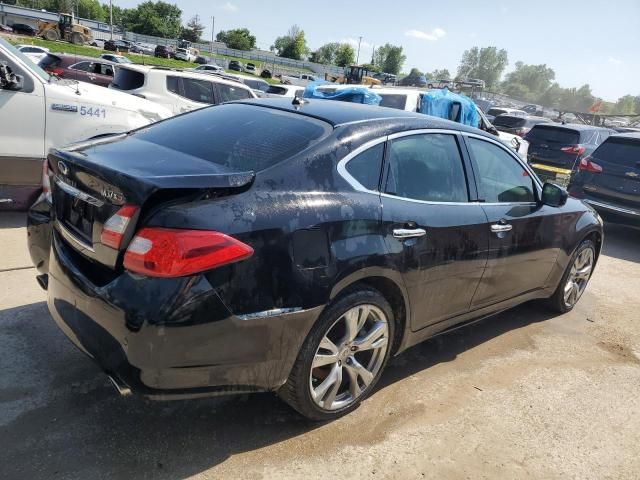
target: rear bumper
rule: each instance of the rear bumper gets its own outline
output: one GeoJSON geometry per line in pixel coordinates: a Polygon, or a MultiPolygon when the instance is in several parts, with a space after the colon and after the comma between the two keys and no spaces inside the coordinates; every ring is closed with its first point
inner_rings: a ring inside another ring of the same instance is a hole
{"type": "Polygon", "coordinates": [[[48,266],[50,254],[51,242],[51,205],[41,196],[36,203],[31,206],[27,213],[27,243],[30,256],[33,263],[39,273],[44,274],[48,273],[48,266]]]}
{"type": "Polygon", "coordinates": [[[105,285],[97,286],[81,273],[74,263],[75,254],[54,232],[49,268],[48,308],[63,332],[107,373],[122,390],[157,398],[177,398],[206,396],[215,394],[275,390],[286,381],[302,344],[319,313],[320,308],[289,313],[271,312],[256,315],[236,316],[230,313],[203,275],[176,279],[155,279],[123,273],[105,285]]]}
{"type": "Polygon", "coordinates": [[[590,205],[602,215],[606,219],[613,222],[627,224],[636,226],[640,226],[640,208],[636,209],[628,207],[623,207],[602,201],[603,200],[596,200],[589,198],[583,198],[584,202],[590,205]]]}

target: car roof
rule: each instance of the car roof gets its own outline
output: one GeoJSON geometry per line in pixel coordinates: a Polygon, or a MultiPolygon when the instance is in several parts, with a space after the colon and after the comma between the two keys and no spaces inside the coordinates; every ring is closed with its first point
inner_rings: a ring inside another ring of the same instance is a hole
{"type": "Polygon", "coordinates": [[[335,127],[344,126],[366,122],[382,121],[397,125],[400,130],[404,126],[408,126],[412,129],[427,128],[439,128],[465,131],[495,139],[497,138],[478,129],[444,119],[397,109],[337,101],[318,99],[305,99],[302,105],[294,104],[291,98],[264,98],[260,99],[236,102],[286,111],[311,117],[325,121],[335,127]]]}
{"type": "Polygon", "coordinates": [[[640,140],[640,132],[629,132],[625,133],[620,133],[612,135],[608,138],[618,138],[629,139],[640,140]]]}
{"type": "Polygon", "coordinates": [[[71,61],[70,65],[76,63],[85,61],[102,63],[117,66],[121,65],[99,57],[91,57],[78,55],[57,53],[48,52],[48,55],[56,56],[66,61],[71,61]]]}
{"type": "Polygon", "coordinates": [[[117,66],[121,69],[127,69],[147,74],[151,73],[159,75],[166,74],[187,78],[205,79],[210,81],[214,78],[216,82],[232,86],[241,86],[244,88],[249,89],[246,85],[241,82],[233,80],[227,80],[221,76],[208,74],[209,73],[202,73],[195,71],[189,71],[164,67],[153,66],[134,64],[120,64],[117,66]]]}
{"type": "Polygon", "coordinates": [[[567,124],[552,123],[554,124],[538,124],[533,128],[541,127],[546,128],[550,127],[571,129],[572,130],[581,131],[604,130],[609,131],[612,129],[582,124],[565,123],[567,124]]]}

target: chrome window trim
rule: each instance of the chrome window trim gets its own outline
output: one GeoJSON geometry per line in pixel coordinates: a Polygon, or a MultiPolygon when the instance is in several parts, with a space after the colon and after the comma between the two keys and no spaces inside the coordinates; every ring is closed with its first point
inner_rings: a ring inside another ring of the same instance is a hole
{"type": "Polygon", "coordinates": [[[387,135],[367,142],[348,154],[339,161],[337,165],[337,170],[340,176],[350,184],[355,190],[366,193],[371,193],[377,195],[381,194],[376,190],[370,190],[361,185],[346,169],[346,165],[350,160],[369,149],[387,141],[387,135]]]}

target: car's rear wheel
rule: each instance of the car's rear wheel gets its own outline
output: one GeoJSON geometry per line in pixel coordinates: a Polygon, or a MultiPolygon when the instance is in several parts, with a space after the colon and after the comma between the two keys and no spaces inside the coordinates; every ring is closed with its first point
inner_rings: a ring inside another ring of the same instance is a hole
{"type": "Polygon", "coordinates": [[[561,313],[567,312],[573,309],[584,292],[591,277],[595,266],[596,254],[595,244],[590,240],[584,240],[575,251],[569,263],[561,281],[553,295],[549,300],[549,306],[553,309],[561,313]]]}
{"type": "Polygon", "coordinates": [[[301,414],[312,420],[331,420],[352,411],[365,398],[370,394],[378,380],[388,359],[394,332],[394,321],[393,312],[389,304],[377,290],[365,288],[343,296],[326,310],[311,331],[300,352],[288,380],[279,392],[280,396],[301,414]]]}

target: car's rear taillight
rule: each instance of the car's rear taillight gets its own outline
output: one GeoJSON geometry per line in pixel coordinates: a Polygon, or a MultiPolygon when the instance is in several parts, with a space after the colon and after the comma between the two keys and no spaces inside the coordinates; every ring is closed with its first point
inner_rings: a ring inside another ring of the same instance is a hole
{"type": "Polygon", "coordinates": [[[124,235],[129,224],[140,208],[133,205],[126,205],[121,208],[104,223],[101,235],[101,243],[106,246],[116,249],[120,249],[124,235]]]}
{"type": "Polygon", "coordinates": [[[124,259],[124,267],[132,272],[155,277],[177,277],[190,275],[212,269],[248,258],[253,255],[253,248],[225,234],[213,231],[175,229],[147,227],[139,231],[128,246],[124,259]]]}
{"type": "Polygon", "coordinates": [[[48,160],[43,161],[42,177],[42,181],[43,193],[47,202],[52,203],[51,183],[50,178],[49,165],[48,160]]]}
{"type": "Polygon", "coordinates": [[[571,145],[566,147],[562,147],[561,150],[562,152],[573,155],[583,155],[586,150],[586,148],[582,145],[578,144],[576,145],[571,145]]]}
{"type": "Polygon", "coordinates": [[[602,173],[603,169],[602,166],[592,161],[591,157],[585,157],[580,161],[579,168],[580,171],[595,173],[602,173]]]}
{"type": "Polygon", "coordinates": [[[64,69],[63,68],[55,67],[56,68],[49,67],[45,67],[45,71],[50,74],[53,75],[60,77],[63,75],[64,71],[64,69]]]}

